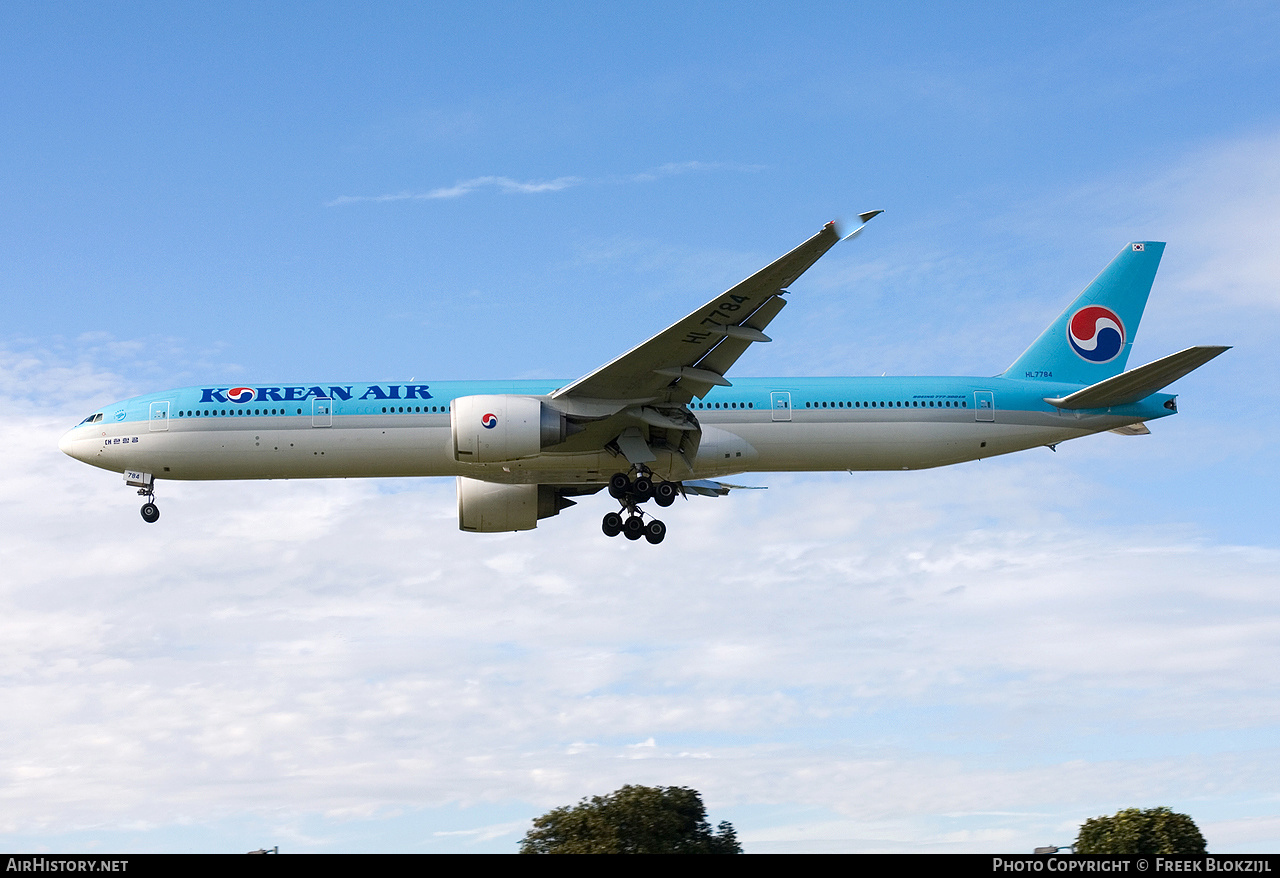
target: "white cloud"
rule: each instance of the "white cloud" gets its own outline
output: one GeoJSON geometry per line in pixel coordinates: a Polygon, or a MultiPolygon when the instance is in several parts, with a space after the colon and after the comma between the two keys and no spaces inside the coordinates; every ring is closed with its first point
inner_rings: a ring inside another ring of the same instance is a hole
{"type": "Polygon", "coordinates": [[[1180,239],[1195,243],[1199,263],[1181,279],[1181,286],[1190,294],[1208,298],[1211,303],[1230,301],[1246,305],[1280,306],[1280,254],[1275,246],[1275,218],[1280,210],[1280,134],[1274,133],[1216,144],[1193,157],[1151,186],[1146,196],[1176,220],[1180,239]]]}
{"type": "Polygon", "coordinates": [[[584,183],[583,178],[567,176],[545,181],[518,181],[508,177],[488,175],[459,181],[452,185],[421,192],[406,191],[397,193],[374,196],[341,196],[326,203],[328,207],[363,202],[379,203],[412,200],[452,199],[483,189],[494,189],[505,194],[533,194],[559,191],[584,183]]]}
{"type": "Polygon", "coordinates": [[[505,176],[487,175],[459,181],[450,186],[440,187],[423,192],[408,191],[372,196],[341,196],[325,203],[330,207],[365,202],[381,203],[402,201],[452,199],[487,189],[495,190],[504,194],[537,194],[560,191],[582,185],[627,184],[651,182],[668,177],[691,172],[725,170],[747,172],[760,170],[761,166],[734,163],[688,161],[664,164],[647,171],[633,174],[592,179],[576,176],[565,176],[543,181],[521,181],[505,176]]]}
{"type": "Polygon", "coordinates": [[[522,835],[529,829],[528,821],[521,821],[498,824],[465,830],[444,831],[432,833],[437,837],[445,837],[456,836],[476,841],[486,841],[513,835],[522,835]]]}

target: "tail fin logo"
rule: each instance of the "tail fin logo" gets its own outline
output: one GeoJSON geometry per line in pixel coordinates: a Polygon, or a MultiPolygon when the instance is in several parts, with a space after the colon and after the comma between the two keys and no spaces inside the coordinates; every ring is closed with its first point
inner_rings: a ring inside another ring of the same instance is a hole
{"type": "Polygon", "coordinates": [[[1097,364],[1106,363],[1116,358],[1123,349],[1125,341],[1125,329],[1118,315],[1110,309],[1099,305],[1088,305],[1072,315],[1067,324],[1068,341],[1074,352],[1084,360],[1097,364]]]}

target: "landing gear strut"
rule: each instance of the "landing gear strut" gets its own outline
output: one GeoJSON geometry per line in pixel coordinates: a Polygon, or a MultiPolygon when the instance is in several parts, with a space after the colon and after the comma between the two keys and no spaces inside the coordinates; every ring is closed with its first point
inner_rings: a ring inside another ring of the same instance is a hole
{"type": "Polygon", "coordinates": [[[602,530],[609,538],[620,534],[633,541],[643,538],[655,545],[663,541],[667,531],[666,524],[652,517],[647,520],[639,505],[653,498],[663,508],[671,505],[679,493],[678,483],[666,481],[655,481],[647,470],[640,467],[634,480],[625,473],[616,473],[610,478],[608,486],[609,493],[622,504],[622,509],[618,512],[607,513],[602,520],[602,530]]]}
{"type": "Polygon", "coordinates": [[[141,508],[140,513],[144,521],[148,523],[154,523],[160,518],[160,511],[154,500],[154,485],[138,489],[138,494],[146,498],[146,501],[141,508]]]}

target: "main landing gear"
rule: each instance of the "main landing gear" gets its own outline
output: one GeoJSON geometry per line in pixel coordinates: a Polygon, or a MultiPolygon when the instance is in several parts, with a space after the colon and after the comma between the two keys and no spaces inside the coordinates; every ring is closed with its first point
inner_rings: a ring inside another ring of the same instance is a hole
{"type": "Polygon", "coordinates": [[[644,538],[650,543],[656,545],[664,540],[667,530],[665,524],[655,518],[646,519],[639,505],[652,499],[661,507],[669,507],[679,494],[678,483],[666,481],[655,481],[647,470],[639,469],[634,480],[626,473],[615,473],[610,479],[608,487],[609,493],[622,504],[622,510],[605,514],[602,523],[602,531],[611,538],[620,534],[633,541],[644,538]]]}

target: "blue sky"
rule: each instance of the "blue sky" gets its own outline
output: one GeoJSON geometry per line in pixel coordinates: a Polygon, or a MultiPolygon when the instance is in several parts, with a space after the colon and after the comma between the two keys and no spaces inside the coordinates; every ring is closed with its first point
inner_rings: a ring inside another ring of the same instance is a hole
{"type": "Polygon", "coordinates": [[[1280,193],[1280,15],[1270,4],[867,6],[806,13],[725,5],[578,6],[345,6],[8,4],[0,15],[0,297],[0,432],[15,459],[1,484],[0,687],[8,710],[0,725],[0,845],[10,849],[511,851],[535,814],[628,783],[691,784],[754,850],[1018,850],[1069,841],[1084,818],[1130,806],[1168,805],[1193,815],[1216,851],[1274,850],[1280,842],[1280,624],[1274,406],[1262,387],[1279,365],[1280,261],[1274,243],[1280,193]],[[742,375],[991,374],[1002,371],[1128,240],[1169,241],[1132,364],[1203,342],[1236,348],[1177,384],[1182,412],[1139,439],[1108,435],[935,472],[754,477],[771,490],[675,506],[661,550],[600,538],[598,497],[526,534],[478,537],[457,532],[451,481],[163,485],[164,520],[148,529],[119,480],[58,454],[57,436],[86,413],[131,394],[205,381],[579,377],[816,232],[869,207],[887,210],[858,241],[838,246],[794,287],[793,304],[737,368],[742,375]]]}

